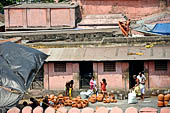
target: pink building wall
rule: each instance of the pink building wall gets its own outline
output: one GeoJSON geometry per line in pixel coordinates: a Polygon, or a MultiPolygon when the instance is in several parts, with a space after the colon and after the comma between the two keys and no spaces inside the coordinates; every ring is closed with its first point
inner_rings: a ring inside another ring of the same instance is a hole
{"type": "Polygon", "coordinates": [[[37,28],[38,29],[47,29],[57,27],[69,27],[73,28],[77,25],[76,24],[75,8],[71,8],[67,7],[69,8],[5,8],[5,26],[6,30],[11,29],[29,29],[33,28],[33,29],[37,28]]]}
{"type": "MultiPolygon", "coordinates": [[[[78,85],[80,85],[79,80],[80,82],[79,67],[79,63],[66,63],[66,72],[54,72],[54,63],[45,63],[44,66],[44,87],[45,89],[54,90],[64,90],[66,82],[72,79],[75,81],[74,88],[75,90],[79,90],[80,86],[78,85]]],[[[103,78],[105,78],[107,82],[107,90],[118,89],[128,90],[129,88],[129,63],[127,62],[116,62],[116,71],[114,72],[104,72],[103,69],[103,63],[101,62],[97,62],[99,63],[94,62],[93,65],[93,75],[94,75],[98,85],[99,90],[100,88],[100,82],[101,82],[103,78]]],[[[145,75],[147,79],[146,82],[146,88],[170,88],[170,71],[169,66],[170,68],[170,62],[168,62],[168,71],[155,71],[154,68],[154,61],[145,61],[144,64],[145,75]]]]}
{"type": "Polygon", "coordinates": [[[130,18],[134,19],[141,18],[143,16],[149,15],[154,13],[159,12],[163,10],[168,6],[170,6],[170,1],[167,1],[167,3],[163,0],[78,0],[79,5],[80,4],[83,15],[96,14],[110,14],[121,13],[125,15],[130,18]]]}
{"type": "Polygon", "coordinates": [[[170,62],[168,62],[168,66],[167,69],[169,70],[165,71],[155,71],[154,62],[155,61],[150,61],[149,64],[149,82],[150,88],[170,88],[170,62]]]}

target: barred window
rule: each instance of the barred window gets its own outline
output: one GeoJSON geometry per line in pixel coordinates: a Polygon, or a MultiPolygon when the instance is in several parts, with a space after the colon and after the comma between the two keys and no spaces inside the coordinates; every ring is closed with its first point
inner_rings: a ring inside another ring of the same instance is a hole
{"type": "Polygon", "coordinates": [[[104,62],[104,72],[115,72],[116,71],[116,67],[115,62],[104,62]]]}
{"type": "Polygon", "coordinates": [[[167,61],[155,61],[155,70],[158,71],[167,71],[167,61]]]}
{"type": "Polygon", "coordinates": [[[66,63],[54,63],[54,72],[66,72],[66,63]]]}

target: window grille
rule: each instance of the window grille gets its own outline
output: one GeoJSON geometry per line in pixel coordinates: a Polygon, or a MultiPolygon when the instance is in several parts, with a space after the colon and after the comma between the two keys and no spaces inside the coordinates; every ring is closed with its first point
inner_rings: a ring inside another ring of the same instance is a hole
{"type": "Polygon", "coordinates": [[[117,63],[113,62],[104,62],[104,72],[115,72],[116,70],[116,65],[115,64],[117,63]]]}
{"type": "Polygon", "coordinates": [[[155,70],[158,71],[167,71],[167,61],[155,61],[155,70]]]}
{"type": "Polygon", "coordinates": [[[66,72],[66,63],[55,63],[54,66],[54,72],[66,72]]]}

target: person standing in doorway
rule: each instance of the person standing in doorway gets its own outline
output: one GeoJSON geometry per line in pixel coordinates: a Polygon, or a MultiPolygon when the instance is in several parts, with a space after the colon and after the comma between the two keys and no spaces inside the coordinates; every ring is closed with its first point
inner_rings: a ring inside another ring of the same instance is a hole
{"type": "Polygon", "coordinates": [[[139,75],[136,77],[140,80],[139,81],[141,92],[141,99],[144,100],[145,88],[145,84],[146,78],[144,74],[144,72],[139,72],[139,75]]]}
{"type": "Polygon", "coordinates": [[[95,80],[94,81],[94,77],[93,75],[90,81],[90,88],[93,92],[93,93],[97,94],[97,84],[95,80]]]}

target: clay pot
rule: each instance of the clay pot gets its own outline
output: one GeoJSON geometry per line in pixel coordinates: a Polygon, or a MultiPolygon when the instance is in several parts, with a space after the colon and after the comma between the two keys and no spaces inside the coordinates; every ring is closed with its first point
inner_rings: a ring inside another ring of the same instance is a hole
{"type": "Polygon", "coordinates": [[[70,98],[68,96],[64,96],[64,100],[68,100],[70,98]]]}
{"type": "Polygon", "coordinates": [[[102,97],[103,99],[104,95],[102,94],[98,94],[98,97],[102,97]]]}
{"type": "Polygon", "coordinates": [[[163,94],[159,94],[158,97],[158,101],[163,101],[164,99],[164,95],[163,94]]]}
{"type": "Polygon", "coordinates": [[[103,102],[106,103],[107,103],[106,99],[104,99],[103,102]]]}
{"type": "Polygon", "coordinates": [[[95,103],[96,102],[96,98],[91,98],[90,101],[91,103],[95,103]]]}
{"type": "Polygon", "coordinates": [[[114,103],[117,103],[117,100],[114,100],[114,103]]]}
{"type": "Polygon", "coordinates": [[[108,97],[106,100],[107,103],[110,103],[110,99],[108,97]]]}
{"type": "Polygon", "coordinates": [[[103,97],[97,97],[97,101],[102,102],[103,101],[103,97]]]}
{"type": "Polygon", "coordinates": [[[68,106],[72,106],[72,103],[67,103],[68,106]]]}
{"type": "Polygon", "coordinates": [[[115,99],[115,98],[114,94],[111,94],[110,98],[111,96],[111,99],[115,99]]]}
{"type": "Polygon", "coordinates": [[[51,99],[54,99],[55,95],[54,97],[54,94],[52,94],[48,97],[51,99]]]}
{"type": "Polygon", "coordinates": [[[164,97],[164,101],[169,101],[169,95],[165,95],[164,97]]]}
{"type": "Polygon", "coordinates": [[[95,98],[97,97],[96,94],[94,94],[90,97],[95,98]]]}
{"type": "Polygon", "coordinates": [[[77,96],[77,99],[81,99],[81,97],[79,96],[77,96]]]}
{"type": "Polygon", "coordinates": [[[77,107],[77,104],[72,104],[72,107],[77,107]]]}
{"type": "Polygon", "coordinates": [[[159,107],[163,107],[164,106],[164,102],[162,101],[158,101],[157,106],[159,107]]]}
{"type": "Polygon", "coordinates": [[[110,102],[113,103],[114,103],[114,99],[111,99],[110,102]]]}
{"type": "Polygon", "coordinates": [[[86,106],[86,104],[82,104],[82,108],[85,108],[86,106]]]}
{"type": "Polygon", "coordinates": [[[64,95],[60,94],[59,93],[58,98],[63,98],[63,96],[64,95]]]}
{"type": "Polygon", "coordinates": [[[164,106],[167,106],[169,102],[170,101],[164,101],[164,106]]]}
{"type": "Polygon", "coordinates": [[[170,94],[167,94],[169,97],[170,100],[170,94]]]}
{"type": "Polygon", "coordinates": [[[77,104],[77,107],[80,108],[83,106],[81,104],[77,104]]]}

